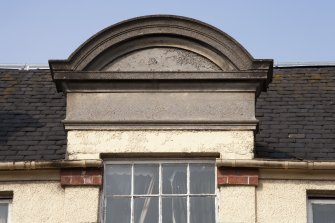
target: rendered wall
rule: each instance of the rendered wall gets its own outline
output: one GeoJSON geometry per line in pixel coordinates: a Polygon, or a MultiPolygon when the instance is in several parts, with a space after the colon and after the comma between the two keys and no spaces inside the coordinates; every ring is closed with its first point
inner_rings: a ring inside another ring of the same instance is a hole
{"type": "Polygon", "coordinates": [[[68,145],[67,150],[69,159],[98,159],[101,153],[145,153],[149,152],[154,153],[167,153],[175,152],[182,153],[199,152],[208,153],[219,152],[222,158],[231,159],[253,159],[253,131],[94,131],[90,131],[68,131],[68,145]]]}
{"type": "Polygon", "coordinates": [[[307,190],[335,190],[335,186],[334,181],[314,180],[262,180],[258,187],[256,189],[257,193],[256,197],[257,213],[257,223],[279,223],[283,222],[288,223],[307,223],[307,190]]]}
{"type": "Polygon", "coordinates": [[[55,223],[64,222],[64,191],[60,186],[59,182],[23,182],[7,183],[3,182],[0,186],[0,191],[13,191],[13,198],[11,210],[11,223],[29,223],[34,222],[38,223],[46,222],[55,223]]]}
{"type": "Polygon", "coordinates": [[[65,216],[64,222],[92,222],[98,222],[100,199],[99,192],[99,187],[79,187],[66,187],[65,192],[65,199],[64,210],[65,216]]]}
{"type": "MultiPolygon", "coordinates": [[[[218,189],[218,223],[222,223],[227,222],[232,223],[236,222],[278,223],[285,222],[303,223],[307,222],[307,191],[335,191],[334,177],[325,176],[317,178],[301,179],[307,175],[312,176],[312,173],[291,176],[285,177],[288,179],[262,179],[257,187],[251,186],[223,186],[218,189]],[[292,178],[300,178],[300,180],[295,180],[292,178]],[[333,180],[324,180],[328,178],[333,180]]],[[[61,187],[57,176],[45,178],[45,171],[34,171],[33,177],[37,179],[29,178],[29,172],[27,171],[24,177],[20,172],[16,175],[23,179],[14,179],[15,173],[11,171],[11,175],[6,171],[1,178],[0,191],[13,191],[13,199],[11,211],[11,223],[40,222],[97,222],[99,214],[99,187],[61,187]]]]}
{"type": "Polygon", "coordinates": [[[255,206],[255,186],[224,186],[219,188],[219,216],[218,223],[248,223],[255,222],[256,217],[255,206]]]}
{"type": "Polygon", "coordinates": [[[9,191],[13,192],[12,204],[11,206],[10,215],[11,223],[63,223],[98,222],[99,192],[99,187],[69,187],[63,188],[60,183],[58,171],[46,172],[42,170],[42,171],[18,171],[18,174],[14,171],[3,172],[0,177],[0,192],[9,191]],[[24,176],[21,174],[25,172],[24,176]],[[50,174],[49,176],[45,174],[50,174]]]}

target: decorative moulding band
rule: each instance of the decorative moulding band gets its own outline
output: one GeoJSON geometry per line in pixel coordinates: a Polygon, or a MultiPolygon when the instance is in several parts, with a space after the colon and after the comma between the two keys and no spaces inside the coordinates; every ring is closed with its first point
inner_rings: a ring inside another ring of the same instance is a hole
{"type": "Polygon", "coordinates": [[[191,72],[153,72],[149,71],[129,72],[101,71],[58,71],[54,73],[54,80],[262,80],[266,80],[268,77],[268,72],[263,70],[253,70],[251,71],[223,72],[199,72],[195,71],[191,72]]]}
{"type": "Polygon", "coordinates": [[[225,72],[115,72],[93,71],[59,71],[54,73],[53,80],[55,81],[58,91],[63,91],[64,93],[73,92],[153,92],[193,92],[257,92],[258,96],[260,91],[266,89],[265,85],[269,79],[267,71],[259,70],[253,70],[251,71],[225,72]]]}
{"type": "Polygon", "coordinates": [[[93,130],[97,129],[112,130],[256,130],[258,122],[258,120],[251,121],[247,120],[246,121],[226,122],[198,122],[194,121],[186,122],[144,122],[138,121],[120,122],[98,121],[90,121],[92,122],[82,121],[65,120],[63,121],[66,130],[93,130]]]}

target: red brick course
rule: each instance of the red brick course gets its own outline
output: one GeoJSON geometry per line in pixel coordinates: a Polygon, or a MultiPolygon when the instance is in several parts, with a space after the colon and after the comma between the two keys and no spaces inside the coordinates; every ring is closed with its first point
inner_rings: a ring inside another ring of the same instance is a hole
{"type": "Polygon", "coordinates": [[[102,169],[98,168],[93,169],[92,168],[88,169],[62,169],[61,172],[61,185],[64,186],[101,186],[102,184],[102,169]]]}
{"type": "Polygon", "coordinates": [[[258,180],[259,174],[257,169],[243,168],[233,168],[219,167],[217,173],[217,182],[219,186],[238,185],[243,185],[258,186],[258,180]]]}

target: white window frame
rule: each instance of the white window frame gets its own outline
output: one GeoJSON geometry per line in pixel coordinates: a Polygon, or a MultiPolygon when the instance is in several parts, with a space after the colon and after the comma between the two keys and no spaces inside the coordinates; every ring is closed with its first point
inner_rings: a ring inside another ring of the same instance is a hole
{"type": "Polygon", "coordinates": [[[8,204],[8,208],[7,213],[8,211],[7,216],[7,223],[11,223],[11,219],[12,203],[12,199],[6,198],[5,199],[1,198],[0,199],[0,203],[6,203],[8,204]]]}
{"type": "Polygon", "coordinates": [[[308,223],[313,223],[313,213],[312,204],[335,204],[335,198],[329,197],[331,198],[326,197],[324,198],[308,198],[308,223]]]}
{"type": "MultiPolygon", "coordinates": [[[[217,182],[217,169],[215,164],[215,160],[211,159],[205,160],[192,160],[170,159],[160,159],[158,160],[147,159],[143,160],[113,160],[104,162],[104,167],[115,164],[123,164],[132,165],[131,169],[132,173],[132,177],[131,194],[129,195],[124,195],[131,198],[131,214],[130,223],[134,222],[133,204],[134,202],[133,186],[134,180],[133,181],[134,173],[134,164],[159,164],[159,195],[142,195],[144,196],[159,197],[159,223],[163,222],[162,221],[162,197],[169,197],[173,196],[178,197],[178,196],[183,197],[187,197],[187,223],[191,222],[190,221],[190,196],[213,196],[215,201],[214,205],[215,221],[216,223],[218,219],[218,207],[217,182]],[[187,164],[187,194],[162,194],[162,164],[173,164],[171,163],[180,164],[187,164]],[[214,189],[214,193],[210,194],[192,194],[189,192],[190,188],[190,172],[189,164],[213,164],[214,170],[214,176],[215,180],[214,184],[215,188],[214,189]]],[[[105,220],[106,213],[106,209],[107,205],[106,204],[105,193],[103,190],[102,197],[103,195],[102,202],[103,206],[102,211],[103,211],[102,216],[102,222],[106,223],[105,220]]],[[[102,187],[105,188],[105,183],[102,187]]]]}

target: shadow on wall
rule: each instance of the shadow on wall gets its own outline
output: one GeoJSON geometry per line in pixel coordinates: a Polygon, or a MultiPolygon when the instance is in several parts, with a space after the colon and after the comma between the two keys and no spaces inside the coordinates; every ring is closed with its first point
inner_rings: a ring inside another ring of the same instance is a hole
{"type": "MultiPolygon", "coordinates": [[[[45,126],[45,123],[40,123],[40,120],[36,119],[32,115],[25,113],[7,111],[5,112],[0,112],[0,145],[7,145],[8,141],[14,141],[12,140],[19,141],[28,136],[26,136],[25,132],[29,135],[35,135],[33,134],[29,134],[35,132],[36,134],[36,129],[45,126]],[[21,133],[18,136],[17,133],[21,133]]],[[[30,139],[23,139],[25,140],[29,140],[30,139]]]]}

